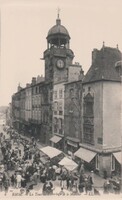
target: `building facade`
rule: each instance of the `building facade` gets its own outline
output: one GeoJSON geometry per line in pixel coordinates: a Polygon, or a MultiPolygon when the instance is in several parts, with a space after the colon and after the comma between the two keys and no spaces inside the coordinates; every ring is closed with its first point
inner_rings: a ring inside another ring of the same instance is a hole
{"type": "Polygon", "coordinates": [[[10,127],[14,126],[12,124],[12,106],[10,102],[9,105],[6,110],[6,125],[10,126],[10,127]]]}
{"type": "Polygon", "coordinates": [[[120,113],[121,107],[121,92],[122,88],[120,76],[116,68],[116,63],[120,60],[122,56],[121,52],[117,49],[103,46],[101,50],[94,50],[92,54],[92,64],[85,77],[83,81],[83,110],[82,114],[83,118],[83,129],[82,142],[80,145],[80,149],[74,154],[79,157],[85,161],[86,165],[97,171],[100,175],[105,176],[106,174],[109,176],[114,172],[120,169],[120,164],[118,168],[118,163],[121,163],[120,148],[121,150],[121,111],[120,113]],[[89,158],[84,156],[89,154],[89,158]]]}
{"type": "Polygon", "coordinates": [[[64,146],[64,83],[58,83],[60,84],[55,84],[53,87],[53,108],[52,112],[53,110],[52,117],[52,133],[53,137],[50,138],[51,144],[53,146],[59,149],[63,150],[64,146]]]}
{"type": "Polygon", "coordinates": [[[48,48],[44,53],[45,63],[45,81],[52,81],[53,83],[53,110],[52,115],[53,119],[52,128],[52,133],[53,137],[50,138],[51,144],[51,145],[56,147],[62,150],[64,150],[65,146],[65,142],[64,123],[64,115],[65,110],[64,106],[65,100],[65,84],[74,80],[78,80],[80,76],[81,72],[81,66],[77,63],[73,64],[74,53],[73,52],[70,48],[70,36],[67,30],[64,26],[61,25],[61,21],[58,16],[56,21],[56,25],[54,26],[49,30],[47,38],[48,48]]]}
{"type": "Polygon", "coordinates": [[[64,114],[64,125],[65,143],[65,151],[70,155],[76,151],[79,147],[79,143],[81,142],[82,132],[82,117],[81,113],[82,109],[82,80],[78,80],[80,81],[69,82],[65,84],[65,97],[64,114]]]}
{"type": "Polygon", "coordinates": [[[20,129],[19,130],[20,126],[20,122],[19,124],[20,118],[20,92],[21,88],[22,87],[18,86],[18,91],[12,95],[12,124],[14,128],[15,129],[19,131],[20,129]]]}

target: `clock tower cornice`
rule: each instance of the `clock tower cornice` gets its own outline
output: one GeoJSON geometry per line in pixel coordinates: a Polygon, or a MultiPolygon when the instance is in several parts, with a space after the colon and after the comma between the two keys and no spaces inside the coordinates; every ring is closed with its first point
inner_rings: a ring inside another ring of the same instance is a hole
{"type": "Polygon", "coordinates": [[[44,59],[49,56],[60,57],[65,57],[63,58],[69,57],[74,58],[74,54],[72,50],[71,49],[61,48],[50,48],[52,49],[47,49],[44,53],[44,59]]]}

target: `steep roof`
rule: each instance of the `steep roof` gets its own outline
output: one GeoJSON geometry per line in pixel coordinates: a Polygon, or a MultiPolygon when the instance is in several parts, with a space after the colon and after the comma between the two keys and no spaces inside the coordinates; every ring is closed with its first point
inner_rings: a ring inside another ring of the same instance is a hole
{"type": "Polygon", "coordinates": [[[120,75],[117,71],[115,65],[116,62],[122,60],[122,53],[116,48],[104,47],[100,50],[94,49],[94,51],[92,53],[92,64],[85,76],[83,80],[83,83],[93,82],[102,80],[113,81],[120,81],[120,75]]]}

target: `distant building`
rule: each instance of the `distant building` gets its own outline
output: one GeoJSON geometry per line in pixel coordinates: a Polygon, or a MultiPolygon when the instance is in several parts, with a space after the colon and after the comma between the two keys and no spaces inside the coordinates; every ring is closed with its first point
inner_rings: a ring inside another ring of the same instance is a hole
{"type": "Polygon", "coordinates": [[[22,87],[18,86],[18,91],[12,95],[12,104],[11,102],[12,106],[12,123],[13,127],[19,131],[20,131],[20,92],[21,88],[22,87]]]}
{"type": "Polygon", "coordinates": [[[11,128],[12,126],[12,106],[10,102],[8,106],[6,109],[6,118],[5,122],[6,120],[6,125],[10,126],[11,128]]]}

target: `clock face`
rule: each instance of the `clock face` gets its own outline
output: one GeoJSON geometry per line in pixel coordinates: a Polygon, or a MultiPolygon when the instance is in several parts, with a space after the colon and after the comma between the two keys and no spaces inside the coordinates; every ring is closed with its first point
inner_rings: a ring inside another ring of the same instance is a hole
{"type": "Polygon", "coordinates": [[[64,61],[60,59],[58,60],[57,61],[57,67],[59,68],[63,68],[64,66],[64,61]]]}

